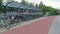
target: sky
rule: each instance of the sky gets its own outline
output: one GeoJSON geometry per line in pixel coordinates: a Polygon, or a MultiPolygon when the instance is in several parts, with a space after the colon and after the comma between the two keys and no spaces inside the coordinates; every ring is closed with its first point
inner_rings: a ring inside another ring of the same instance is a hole
{"type": "MultiPolygon", "coordinates": [[[[42,1],[44,5],[53,7],[54,8],[60,8],[60,0],[27,0],[25,1],[31,2],[36,4],[37,3],[38,4],[42,1]]],[[[20,2],[22,0],[14,0],[20,2]]]]}

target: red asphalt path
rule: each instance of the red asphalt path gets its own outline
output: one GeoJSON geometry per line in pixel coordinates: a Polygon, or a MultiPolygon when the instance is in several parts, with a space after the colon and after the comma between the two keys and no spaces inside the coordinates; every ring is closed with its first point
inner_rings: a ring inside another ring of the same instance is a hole
{"type": "Polygon", "coordinates": [[[16,28],[17,29],[10,30],[6,32],[2,33],[3,34],[48,34],[49,30],[53,20],[53,19],[56,17],[52,16],[50,17],[36,21],[33,23],[20,27],[16,28]]]}

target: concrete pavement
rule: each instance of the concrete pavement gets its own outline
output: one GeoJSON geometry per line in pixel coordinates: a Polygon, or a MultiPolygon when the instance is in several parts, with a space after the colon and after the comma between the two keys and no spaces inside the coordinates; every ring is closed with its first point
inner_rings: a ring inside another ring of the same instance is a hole
{"type": "Polygon", "coordinates": [[[53,22],[50,28],[49,33],[50,34],[60,34],[60,16],[57,16],[53,22]]]}

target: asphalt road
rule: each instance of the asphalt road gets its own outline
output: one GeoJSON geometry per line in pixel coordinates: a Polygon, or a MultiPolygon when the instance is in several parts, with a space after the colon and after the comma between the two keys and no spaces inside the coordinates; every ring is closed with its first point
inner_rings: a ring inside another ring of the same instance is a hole
{"type": "Polygon", "coordinates": [[[60,34],[60,16],[57,16],[53,22],[50,28],[49,33],[50,34],[60,34]]]}

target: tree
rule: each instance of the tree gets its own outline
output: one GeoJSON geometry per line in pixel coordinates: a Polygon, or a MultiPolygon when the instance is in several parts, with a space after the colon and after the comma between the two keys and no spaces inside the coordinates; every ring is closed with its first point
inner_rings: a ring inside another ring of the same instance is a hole
{"type": "Polygon", "coordinates": [[[39,8],[42,8],[44,6],[42,0],[39,5],[39,8]]]}
{"type": "Polygon", "coordinates": [[[26,3],[24,4],[29,5],[29,2],[27,1],[24,2],[26,3]]]}
{"type": "Polygon", "coordinates": [[[4,0],[0,0],[0,10],[2,7],[2,1],[4,0]]]}
{"type": "Polygon", "coordinates": [[[6,2],[10,2],[15,0],[6,0],[6,2]]]}
{"type": "Polygon", "coordinates": [[[30,6],[34,6],[34,3],[29,3],[30,6]]]}
{"type": "Polygon", "coordinates": [[[38,7],[38,4],[36,4],[35,7],[38,7]]]}
{"type": "Polygon", "coordinates": [[[22,0],[21,3],[21,4],[25,4],[25,0],[22,0]]]}

